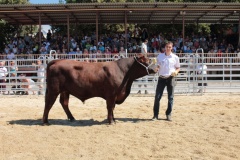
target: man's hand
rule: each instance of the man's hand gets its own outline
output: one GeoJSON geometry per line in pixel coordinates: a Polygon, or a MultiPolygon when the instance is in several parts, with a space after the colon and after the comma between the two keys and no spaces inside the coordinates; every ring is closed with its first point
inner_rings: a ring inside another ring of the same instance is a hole
{"type": "Polygon", "coordinates": [[[153,64],[156,64],[157,63],[157,59],[155,58],[153,58],[152,61],[153,64]]]}
{"type": "Polygon", "coordinates": [[[176,72],[172,72],[171,75],[173,77],[177,76],[178,73],[175,71],[176,72]]]}

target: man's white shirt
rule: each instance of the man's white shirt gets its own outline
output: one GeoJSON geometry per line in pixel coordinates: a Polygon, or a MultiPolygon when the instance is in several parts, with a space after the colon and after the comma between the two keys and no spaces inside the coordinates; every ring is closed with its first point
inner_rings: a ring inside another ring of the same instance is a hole
{"type": "Polygon", "coordinates": [[[180,64],[179,57],[176,55],[172,53],[168,56],[164,53],[160,53],[162,54],[159,54],[157,58],[157,62],[160,67],[159,72],[158,70],[159,74],[159,75],[163,76],[167,76],[165,77],[172,75],[170,74],[176,70],[176,68],[180,68],[180,64]]]}

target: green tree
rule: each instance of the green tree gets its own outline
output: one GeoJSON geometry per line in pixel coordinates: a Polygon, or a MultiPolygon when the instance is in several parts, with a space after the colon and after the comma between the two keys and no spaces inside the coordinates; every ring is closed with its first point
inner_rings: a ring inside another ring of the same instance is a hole
{"type": "Polygon", "coordinates": [[[29,3],[29,0],[0,0],[0,4],[25,4],[29,3]]]}
{"type": "MultiPolygon", "coordinates": [[[[17,35],[23,33],[21,32],[25,32],[26,26],[16,25],[12,25],[2,20],[0,20],[0,49],[1,51],[4,47],[4,44],[7,44],[10,39],[11,38],[17,35]]],[[[29,2],[29,0],[0,0],[0,4],[28,4],[29,2]]]]}

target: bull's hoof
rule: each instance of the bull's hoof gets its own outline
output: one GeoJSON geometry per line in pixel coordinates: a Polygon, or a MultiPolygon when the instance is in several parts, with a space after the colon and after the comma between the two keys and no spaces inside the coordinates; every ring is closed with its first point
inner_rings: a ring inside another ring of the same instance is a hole
{"type": "Polygon", "coordinates": [[[74,122],[75,121],[74,117],[73,119],[68,119],[70,122],[74,122]]]}
{"type": "Polygon", "coordinates": [[[44,123],[43,122],[42,126],[47,126],[52,125],[48,122],[44,123]]]}
{"type": "Polygon", "coordinates": [[[117,123],[115,121],[111,121],[110,120],[109,125],[115,125],[117,123]]]}

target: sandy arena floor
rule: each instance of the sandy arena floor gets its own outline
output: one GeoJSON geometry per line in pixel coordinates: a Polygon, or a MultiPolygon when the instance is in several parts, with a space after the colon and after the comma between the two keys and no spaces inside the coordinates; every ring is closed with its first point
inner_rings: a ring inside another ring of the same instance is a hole
{"type": "Polygon", "coordinates": [[[85,104],[73,97],[70,98],[70,109],[76,118],[76,122],[70,122],[66,120],[66,115],[57,100],[50,113],[49,118],[52,125],[48,126],[42,126],[41,122],[44,106],[44,97],[31,95],[27,96],[14,96],[0,95],[1,102],[0,107],[0,160],[40,160],[45,159],[58,160],[72,160],[76,159],[87,160],[159,160],[163,159],[188,160],[240,160],[240,117],[239,94],[206,94],[202,96],[196,96],[176,95],[173,113],[172,117],[173,121],[169,122],[165,120],[165,113],[167,101],[165,94],[161,101],[160,120],[156,121],[151,121],[152,115],[152,109],[154,97],[137,97],[131,96],[121,105],[117,105],[115,109],[115,117],[118,122],[114,125],[108,125],[106,122],[107,111],[105,101],[99,98],[88,99],[85,104]]]}

